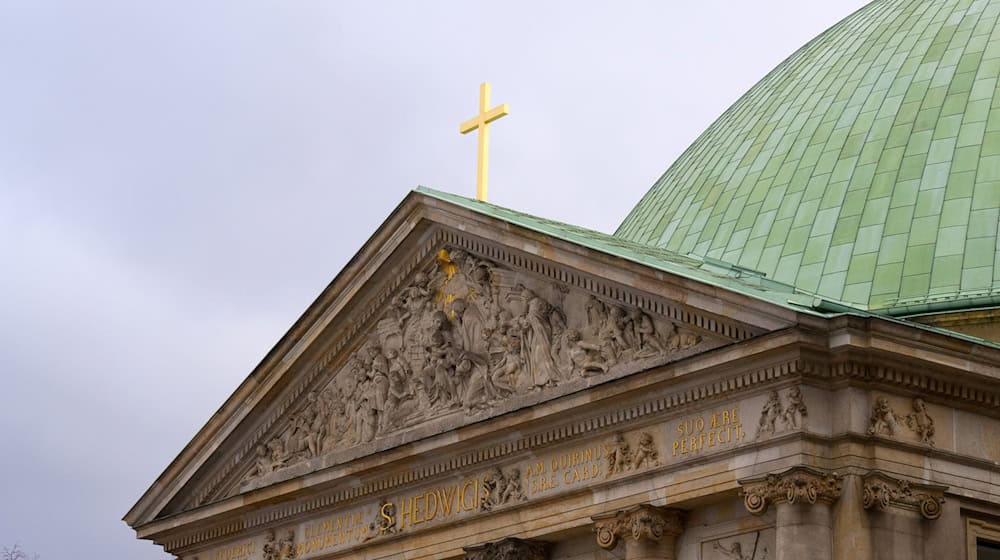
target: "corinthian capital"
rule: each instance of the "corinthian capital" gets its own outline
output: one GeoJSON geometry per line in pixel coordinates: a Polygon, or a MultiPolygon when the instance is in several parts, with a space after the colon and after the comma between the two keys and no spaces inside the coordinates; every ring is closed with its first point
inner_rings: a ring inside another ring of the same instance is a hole
{"type": "Polygon", "coordinates": [[[621,539],[626,539],[630,538],[636,540],[658,541],[665,536],[677,536],[682,532],[683,528],[682,510],[673,509],[647,505],[640,505],[613,513],[596,516],[592,518],[595,524],[594,529],[597,534],[597,543],[604,549],[613,549],[621,539]]]}
{"type": "Polygon", "coordinates": [[[765,476],[741,480],[742,494],[746,508],[751,514],[758,515],[763,514],[771,503],[803,503],[814,504],[818,501],[829,503],[840,497],[842,476],[803,466],[798,466],[777,474],[769,474],[765,476]]]}
{"type": "Polygon", "coordinates": [[[930,520],[937,519],[941,514],[941,508],[944,501],[943,493],[948,488],[944,486],[914,483],[901,479],[896,479],[878,471],[873,471],[863,477],[864,482],[863,491],[863,505],[865,509],[876,508],[882,510],[893,508],[918,512],[925,518],[930,520]]]}
{"type": "Polygon", "coordinates": [[[507,538],[500,541],[465,548],[465,560],[546,560],[548,556],[546,543],[525,540],[514,538],[507,538]]]}

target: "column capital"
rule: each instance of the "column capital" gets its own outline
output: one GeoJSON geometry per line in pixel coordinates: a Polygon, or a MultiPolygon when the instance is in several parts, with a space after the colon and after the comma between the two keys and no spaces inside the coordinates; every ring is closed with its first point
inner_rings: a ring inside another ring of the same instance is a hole
{"type": "Polygon", "coordinates": [[[840,497],[842,477],[837,474],[803,466],[796,466],[780,473],[745,479],[738,481],[742,488],[741,494],[744,499],[744,505],[751,514],[762,515],[771,503],[803,503],[814,504],[818,502],[831,503],[840,497]]]}
{"type": "Polygon", "coordinates": [[[547,543],[524,540],[516,538],[506,538],[499,541],[464,548],[465,553],[465,560],[547,560],[548,556],[547,543]]]}
{"type": "Polygon", "coordinates": [[[664,536],[675,537],[683,531],[683,510],[641,504],[624,510],[592,517],[599,546],[609,550],[615,548],[620,539],[632,538],[636,541],[650,541],[659,542],[664,536]]]}
{"type": "Polygon", "coordinates": [[[918,483],[892,477],[880,471],[872,471],[863,476],[863,508],[868,509],[876,508],[883,511],[892,508],[908,511],[919,512],[922,517],[929,520],[933,520],[940,517],[944,500],[943,494],[947,490],[946,486],[918,483]]]}

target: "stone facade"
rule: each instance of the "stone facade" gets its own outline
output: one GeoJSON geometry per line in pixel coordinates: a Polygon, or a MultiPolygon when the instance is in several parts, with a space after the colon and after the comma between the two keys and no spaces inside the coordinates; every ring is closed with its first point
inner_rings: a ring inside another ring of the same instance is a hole
{"type": "Polygon", "coordinates": [[[829,560],[974,558],[977,540],[1000,532],[1000,349],[892,319],[794,308],[747,290],[730,290],[506,223],[489,216],[413,193],[125,518],[137,532],[183,560],[444,559],[528,559],[829,560]]]}

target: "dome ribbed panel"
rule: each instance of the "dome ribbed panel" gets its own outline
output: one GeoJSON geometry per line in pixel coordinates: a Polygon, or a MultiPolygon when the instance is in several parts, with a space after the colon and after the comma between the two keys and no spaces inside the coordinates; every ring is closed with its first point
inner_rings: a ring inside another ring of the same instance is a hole
{"type": "Polygon", "coordinates": [[[711,125],[652,187],[616,231],[616,236],[681,253],[712,257],[764,272],[769,277],[830,298],[879,309],[929,302],[1000,294],[1000,262],[997,239],[1000,210],[1000,96],[996,95],[1000,66],[1000,1],[893,0],[873,2],[814,39],[772,71],[711,125]]]}

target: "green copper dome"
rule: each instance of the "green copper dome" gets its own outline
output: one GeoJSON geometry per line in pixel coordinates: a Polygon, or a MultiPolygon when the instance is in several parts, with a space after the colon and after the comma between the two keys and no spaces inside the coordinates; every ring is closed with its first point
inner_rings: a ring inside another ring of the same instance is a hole
{"type": "Polygon", "coordinates": [[[725,112],[659,179],[620,226],[615,236],[680,253],[711,257],[756,270],[805,291],[870,309],[918,309],[940,304],[962,307],[994,301],[1000,294],[1000,246],[997,241],[1000,212],[1000,24],[1000,0],[879,0],[854,13],[794,53],[725,112]]]}

